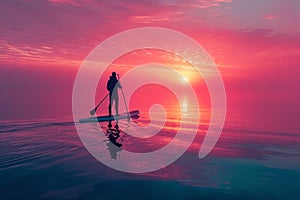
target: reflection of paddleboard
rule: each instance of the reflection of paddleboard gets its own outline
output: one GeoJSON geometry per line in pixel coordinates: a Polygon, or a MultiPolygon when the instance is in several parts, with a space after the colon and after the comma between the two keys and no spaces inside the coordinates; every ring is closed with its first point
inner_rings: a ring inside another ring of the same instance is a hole
{"type": "MultiPolygon", "coordinates": [[[[87,118],[81,119],[78,121],[81,123],[98,122],[111,121],[115,120],[124,119],[128,118],[128,114],[127,113],[123,113],[116,116],[117,115],[110,116],[106,115],[108,116],[100,116],[87,118]]],[[[135,110],[130,112],[129,111],[129,115],[131,118],[135,118],[138,117],[139,113],[140,113],[139,110],[135,110]]]]}

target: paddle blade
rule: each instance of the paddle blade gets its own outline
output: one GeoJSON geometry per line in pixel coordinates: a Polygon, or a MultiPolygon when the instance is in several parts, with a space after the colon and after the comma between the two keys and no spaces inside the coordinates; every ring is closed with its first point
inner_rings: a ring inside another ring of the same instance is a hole
{"type": "Polygon", "coordinates": [[[94,115],[96,112],[95,108],[94,110],[93,108],[90,112],[90,115],[94,115]]]}

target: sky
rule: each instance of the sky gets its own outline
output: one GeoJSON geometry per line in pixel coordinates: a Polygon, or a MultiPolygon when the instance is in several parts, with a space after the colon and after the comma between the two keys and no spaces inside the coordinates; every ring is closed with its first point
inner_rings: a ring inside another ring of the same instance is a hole
{"type": "Polygon", "coordinates": [[[82,62],[91,50],[105,39],[120,32],[134,28],[145,27],[162,27],[172,29],[184,33],[202,45],[211,56],[222,75],[226,89],[228,106],[227,117],[227,123],[255,129],[264,129],[273,131],[298,133],[300,129],[298,124],[300,112],[299,66],[300,44],[300,27],[296,24],[300,16],[300,0],[188,0],[184,1],[174,0],[157,0],[149,1],[143,0],[123,1],[119,0],[109,1],[77,0],[42,0],[38,1],[20,0],[5,0],[0,3],[0,120],[36,119],[72,116],[72,93],[73,83],[77,72],[82,62]]]}

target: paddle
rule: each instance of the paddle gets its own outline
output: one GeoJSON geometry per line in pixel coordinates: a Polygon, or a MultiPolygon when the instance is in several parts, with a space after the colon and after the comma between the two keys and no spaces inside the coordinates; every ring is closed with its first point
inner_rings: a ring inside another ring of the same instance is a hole
{"type": "Polygon", "coordinates": [[[101,103],[98,103],[96,107],[90,111],[90,114],[93,115],[95,114],[98,108],[101,104],[107,97],[109,94],[109,93],[99,102],[101,103]]]}
{"type": "MultiPolygon", "coordinates": [[[[130,117],[127,105],[125,98],[125,96],[123,90],[123,86],[121,89],[123,98],[127,113],[128,117],[128,119],[129,121],[130,117]]],[[[119,74],[117,74],[119,83],[121,85],[120,81],[120,77],[119,74]]]]}

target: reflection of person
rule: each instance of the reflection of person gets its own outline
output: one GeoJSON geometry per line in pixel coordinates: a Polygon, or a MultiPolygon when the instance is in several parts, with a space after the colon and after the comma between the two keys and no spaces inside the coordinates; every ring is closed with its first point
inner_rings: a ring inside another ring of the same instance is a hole
{"type": "Polygon", "coordinates": [[[118,157],[118,152],[121,151],[122,144],[117,141],[117,140],[120,136],[120,132],[121,132],[118,127],[118,124],[115,125],[115,129],[112,128],[111,120],[110,122],[109,120],[108,129],[107,128],[106,132],[108,135],[109,142],[107,144],[108,150],[109,148],[110,154],[112,159],[117,159],[118,157]]]}
{"type": "Polygon", "coordinates": [[[112,72],[112,76],[110,76],[110,78],[107,83],[107,89],[109,92],[110,101],[109,102],[109,113],[110,117],[112,114],[112,110],[113,99],[115,102],[115,107],[116,115],[118,115],[118,104],[119,100],[118,96],[118,92],[117,88],[122,88],[122,87],[116,77],[116,72],[112,72]]]}

